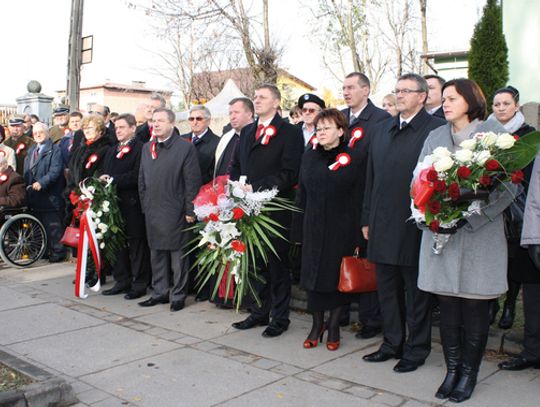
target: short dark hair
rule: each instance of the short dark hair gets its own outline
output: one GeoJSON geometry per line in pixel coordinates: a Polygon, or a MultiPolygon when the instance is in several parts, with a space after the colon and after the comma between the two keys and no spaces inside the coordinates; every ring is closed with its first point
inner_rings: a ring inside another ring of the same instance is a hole
{"type": "Polygon", "coordinates": [[[291,117],[291,118],[295,115],[301,115],[302,111],[300,107],[298,105],[294,105],[290,110],[289,113],[289,117],[291,117]]]}
{"type": "Polygon", "coordinates": [[[77,117],[81,119],[83,118],[83,114],[82,113],[77,111],[74,111],[69,113],[69,118],[73,117],[77,117]]]}
{"type": "Polygon", "coordinates": [[[164,112],[167,114],[169,122],[172,123],[174,123],[176,119],[176,115],[175,114],[172,110],[162,107],[163,108],[158,108],[154,110],[153,114],[157,113],[164,112]]]}
{"type": "Polygon", "coordinates": [[[269,83],[261,83],[255,87],[255,90],[263,89],[267,89],[271,92],[275,99],[282,101],[281,100],[281,93],[277,87],[276,85],[269,83]]]}
{"type": "Polygon", "coordinates": [[[243,104],[245,109],[251,112],[252,116],[255,114],[253,102],[248,98],[246,97],[236,97],[238,98],[234,98],[229,102],[229,106],[231,106],[239,102],[243,104]]]}
{"type": "Polygon", "coordinates": [[[424,75],[424,80],[425,78],[427,82],[428,79],[434,79],[438,80],[442,88],[443,85],[444,87],[445,81],[446,83],[445,79],[437,75],[433,74],[427,74],[429,75],[424,75]]]}
{"type": "Polygon", "coordinates": [[[116,121],[120,120],[124,120],[130,127],[136,126],[137,122],[135,116],[129,113],[123,113],[125,114],[118,115],[116,119],[116,121]]]}
{"type": "Polygon", "coordinates": [[[362,86],[366,86],[370,87],[370,81],[368,77],[364,74],[359,72],[352,72],[345,76],[346,79],[355,77],[357,78],[360,85],[362,86]]]}
{"type": "Polygon", "coordinates": [[[110,113],[110,108],[108,106],[104,105],[103,108],[104,106],[104,111],[105,115],[109,115],[110,113]]]}
{"type": "Polygon", "coordinates": [[[474,119],[484,120],[487,112],[486,109],[487,105],[485,97],[481,89],[477,83],[472,80],[464,78],[458,78],[446,82],[442,89],[442,91],[449,87],[455,87],[457,93],[463,97],[468,105],[467,115],[471,123],[474,119]]]}
{"type": "Polygon", "coordinates": [[[345,115],[340,111],[334,108],[327,108],[329,109],[324,109],[320,111],[314,119],[313,123],[316,129],[319,122],[323,120],[330,121],[334,122],[337,128],[344,130],[343,138],[346,142],[349,138],[348,129],[348,121],[345,115]]]}
{"type": "Polygon", "coordinates": [[[419,75],[415,73],[407,73],[402,75],[398,78],[398,82],[404,80],[410,80],[416,82],[418,89],[416,90],[426,94],[423,104],[425,104],[427,100],[427,96],[429,88],[426,79],[420,75],[419,75]]]}
{"type": "Polygon", "coordinates": [[[494,96],[498,95],[496,94],[507,93],[511,95],[515,103],[518,104],[519,102],[520,95],[518,89],[512,86],[509,85],[505,87],[498,89],[494,94],[494,96]]]}

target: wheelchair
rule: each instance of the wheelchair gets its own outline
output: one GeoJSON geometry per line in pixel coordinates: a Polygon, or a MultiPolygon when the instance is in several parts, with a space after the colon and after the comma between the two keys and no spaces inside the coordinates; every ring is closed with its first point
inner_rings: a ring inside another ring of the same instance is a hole
{"type": "Polygon", "coordinates": [[[20,268],[27,267],[33,264],[42,258],[47,249],[47,237],[44,225],[34,216],[29,213],[27,207],[10,208],[0,207],[0,256],[5,263],[13,267],[20,268]]]}

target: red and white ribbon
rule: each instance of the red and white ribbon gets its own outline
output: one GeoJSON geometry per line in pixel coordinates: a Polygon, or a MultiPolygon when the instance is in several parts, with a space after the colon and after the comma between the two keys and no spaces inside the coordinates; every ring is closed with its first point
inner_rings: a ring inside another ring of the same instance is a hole
{"type": "Polygon", "coordinates": [[[351,158],[349,154],[345,153],[340,153],[342,154],[337,155],[336,160],[336,162],[327,167],[331,170],[335,172],[338,168],[343,167],[349,165],[351,161],[351,158]]]}
{"type": "Polygon", "coordinates": [[[90,169],[93,164],[98,160],[98,156],[95,154],[93,154],[88,157],[85,167],[86,169],[90,169]]]}
{"type": "Polygon", "coordinates": [[[272,125],[269,125],[262,130],[263,135],[261,139],[261,144],[266,146],[269,142],[271,138],[275,136],[277,132],[276,128],[272,125]]]}
{"type": "Polygon", "coordinates": [[[313,135],[309,141],[309,142],[311,145],[313,150],[315,150],[317,148],[318,144],[318,140],[316,136],[317,135],[313,135]]]}
{"type": "Polygon", "coordinates": [[[0,177],[0,183],[3,183],[8,180],[8,176],[5,174],[1,174],[0,177]]]}
{"type": "Polygon", "coordinates": [[[154,140],[155,141],[151,142],[150,147],[151,156],[153,160],[157,159],[157,142],[154,140]]]}
{"type": "Polygon", "coordinates": [[[118,159],[122,159],[124,155],[125,155],[131,152],[131,147],[128,145],[124,145],[117,154],[116,157],[118,159]]]}
{"type": "Polygon", "coordinates": [[[351,132],[351,138],[349,142],[349,147],[352,148],[353,148],[356,142],[362,139],[364,135],[364,131],[363,128],[357,127],[358,128],[354,128],[351,132]]]}
{"type": "Polygon", "coordinates": [[[26,148],[26,145],[23,143],[21,143],[17,145],[16,152],[17,155],[26,148]]]}
{"type": "Polygon", "coordinates": [[[101,287],[100,283],[101,263],[101,259],[98,242],[95,230],[95,225],[92,219],[88,214],[88,210],[85,210],[81,216],[80,221],[80,228],[78,248],[77,259],[77,263],[75,283],[75,296],[79,298],[86,298],[89,296],[85,292],[85,285],[87,269],[88,249],[90,249],[97,273],[97,283],[93,286],[89,287],[91,291],[98,292],[101,287]]]}

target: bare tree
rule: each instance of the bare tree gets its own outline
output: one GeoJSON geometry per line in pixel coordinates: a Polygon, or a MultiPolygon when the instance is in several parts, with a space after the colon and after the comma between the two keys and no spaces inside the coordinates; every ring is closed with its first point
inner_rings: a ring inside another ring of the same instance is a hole
{"type": "MultiPolygon", "coordinates": [[[[427,54],[429,50],[428,45],[427,22],[427,0],[419,0],[420,12],[421,19],[422,41],[422,54],[427,54]]],[[[422,59],[421,74],[426,74],[429,70],[426,59],[422,59]]]]}

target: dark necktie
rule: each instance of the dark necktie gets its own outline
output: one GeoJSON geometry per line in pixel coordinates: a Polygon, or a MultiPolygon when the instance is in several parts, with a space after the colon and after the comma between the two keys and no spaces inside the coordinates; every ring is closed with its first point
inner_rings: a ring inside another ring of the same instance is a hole
{"type": "Polygon", "coordinates": [[[400,129],[405,129],[403,128],[407,127],[408,123],[406,121],[402,121],[400,125],[400,129]]]}
{"type": "Polygon", "coordinates": [[[193,134],[192,137],[192,142],[194,145],[198,145],[201,141],[201,138],[200,138],[197,136],[193,134]]]}

